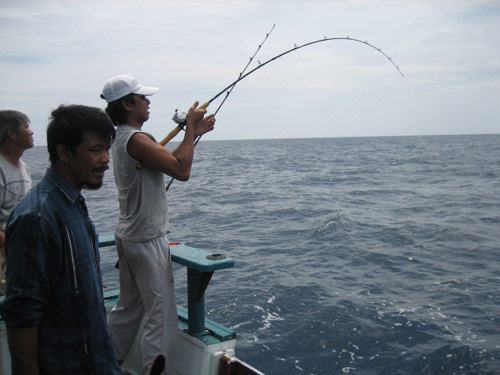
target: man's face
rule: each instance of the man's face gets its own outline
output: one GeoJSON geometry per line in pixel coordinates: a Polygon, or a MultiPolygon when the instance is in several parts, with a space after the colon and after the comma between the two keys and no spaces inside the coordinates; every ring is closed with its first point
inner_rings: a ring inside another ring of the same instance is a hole
{"type": "Polygon", "coordinates": [[[19,127],[15,135],[15,140],[18,145],[25,149],[32,148],[34,144],[33,137],[34,132],[30,129],[29,124],[24,122],[19,127]]]}
{"type": "Polygon", "coordinates": [[[85,133],[83,140],[76,148],[74,153],[68,152],[68,161],[66,164],[69,181],[76,189],[86,188],[94,190],[100,188],[103,182],[104,173],[108,168],[108,164],[110,160],[109,155],[109,151],[110,145],[101,138],[92,133],[85,133]]]}
{"type": "Polygon", "coordinates": [[[131,107],[131,110],[129,116],[132,116],[137,122],[142,123],[146,122],[149,118],[149,107],[150,101],[146,96],[142,95],[134,95],[134,103],[131,107]]]}

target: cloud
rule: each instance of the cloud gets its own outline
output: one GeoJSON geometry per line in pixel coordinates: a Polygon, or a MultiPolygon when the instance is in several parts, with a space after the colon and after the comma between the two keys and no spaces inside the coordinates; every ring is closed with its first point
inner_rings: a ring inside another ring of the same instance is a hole
{"type": "Polygon", "coordinates": [[[105,107],[99,93],[105,80],[115,74],[130,73],[146,84],[162,88],[152,100],[152,115],[145,128],[161,139],[172,125],[170,118],[174,108],[187,107],[196,99],[207,100],[236,78],[272,26],[277,24],[255,60],[265,61],[294,46],[325,37],[353,37],[371,42],[390,56],[406,75],[403,79],[383,56],[363,45],[350,42],[330,42],[305,48],[271,63],[240,83],[219,113],[217,131],[207,135],[206,139],[271,138],[312,136],[303,125],[314,126],[316,134],[323,136],[346,136],[415,134],[422,131],[438,135],[452,130],[457,133],[491,132],[498,121],[500,110],[492,104],[500,101],[499,75],[500,67],[500,7],[497,1],[272,1],[84,1],[0,1],[0,107],[23,110],[28,114],[38,135],[37,144],[45,143],[43,136],[49,111],[61,103],[78,103],[105,107]],[[334,118],[335,126],[330,125],[329,118],[334,118]]]}

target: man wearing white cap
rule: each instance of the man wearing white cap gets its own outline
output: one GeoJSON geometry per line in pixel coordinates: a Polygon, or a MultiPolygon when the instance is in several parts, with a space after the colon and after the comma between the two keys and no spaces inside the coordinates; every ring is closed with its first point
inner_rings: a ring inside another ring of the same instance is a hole
{"type": "Polygon", "coordinates": [[[119,364],[123,362],[130,350],[142,319],[146,317],[142,342],[143,374],[149,374],[153,366],[164,361],[166,374],[173,374],[174,352],[177,333],[177,313],[174,292],[172,268],[167,238],[168,224],[168,213],[164,174],[183,181],[189,179],[194,153],[194,142],[196,137],[213,130],[215,120],[214,115],[204,116],[207,110],[198,108],[198,101],[188,111],[184,138],[176,149],[170,152],[156,142],[153,136],[141,130],[144,123],[148,120],[150,100],[146,97],[158,92],[159,88],[143,86],[133,77],[125,74],[110,78],[105,84],[101,96],[108,104],[106,111],[116,126],[116,139],[112,147],[113,169],[118,192],[120,213],[115,233],[119,261],[120,281],[120,296],[109,317],[109,327],[119,364]]]}

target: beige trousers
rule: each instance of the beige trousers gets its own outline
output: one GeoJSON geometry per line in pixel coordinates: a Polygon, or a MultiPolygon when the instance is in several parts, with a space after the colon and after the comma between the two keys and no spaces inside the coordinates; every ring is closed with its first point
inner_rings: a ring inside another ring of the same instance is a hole
{"type": "Polygon", "coordinates": [[[165,367],[167,375],[173,374],[178,324],[171,259],[167,237],[163,236],[149,241],[141,242],[128,241],[116,238],[116,245],[119,259],[120,293],[118,301],[111,311],[109,318],[109,328],[118,361],[120,365],[125,359],[131,348],[143,318],[144,320],[144,329],[142,337],[142,358],[144,375],[149,374],[153,362],[158,355],[164,355],[166,362],[165,367]]]}

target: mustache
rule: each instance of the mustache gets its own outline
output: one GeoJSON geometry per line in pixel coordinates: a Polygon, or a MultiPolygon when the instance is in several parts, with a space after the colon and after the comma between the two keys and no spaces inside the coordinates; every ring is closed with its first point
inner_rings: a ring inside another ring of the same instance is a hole
{"type": "Polygon", "coordinates": [[[110,168],[109,167],[108,165],[105,165],[92,169],[92,172],[98,172],[103,173],[110,168]]]}

